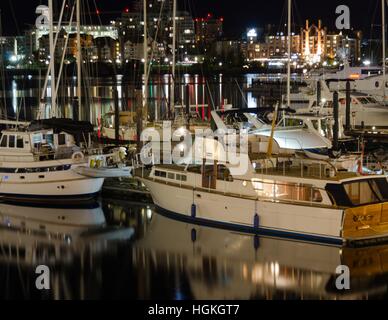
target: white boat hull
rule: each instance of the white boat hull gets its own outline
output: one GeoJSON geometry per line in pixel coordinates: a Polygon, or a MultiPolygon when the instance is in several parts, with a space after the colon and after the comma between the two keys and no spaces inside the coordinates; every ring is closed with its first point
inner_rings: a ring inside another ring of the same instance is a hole
{"type": "Polygon", "coordinates": [[[70,199],[72,200],[84,198],[91,198],[101,191],[104,180],[103,178],[91,178],[83,176],[71,170],[58,171],[39,173],[0,173],[0,196],[6,199],[37,200],[41,200],[49,202],[70,199]]]}
{"type": "Polygon", "coordinates": [[[221,194],[183,188],[154,181],[150,179],[141,179],[150,191],[154,202],[157,207],[171,214],[177,214],[184,218],[189,218],[194,221],[207,223],[213,225],[222,226],[241,229],[258,233],[327,243],[342,244],[341,232],[343,217],[343,210],[337,209],[324,208],[296,205],[267,201],[257,201],[245,198],[228,196],[221,194]],[[170,200],[174,193],[174,201],[170,200]]]}

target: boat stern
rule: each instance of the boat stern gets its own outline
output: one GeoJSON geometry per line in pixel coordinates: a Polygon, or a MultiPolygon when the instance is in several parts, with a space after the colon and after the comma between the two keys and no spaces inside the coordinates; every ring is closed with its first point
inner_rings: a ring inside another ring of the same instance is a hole
{"type": "Polygon", "coordinates": [[[344,214],[342,233],[342,237],[348,242],[369,241],[388,241],[388,202],[383,202],[385,203],[374,204],[345,209],[344,214]]]}

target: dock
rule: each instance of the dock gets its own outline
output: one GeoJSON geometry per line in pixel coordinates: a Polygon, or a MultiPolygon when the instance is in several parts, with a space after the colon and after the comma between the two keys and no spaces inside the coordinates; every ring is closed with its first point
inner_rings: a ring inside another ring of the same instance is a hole
{"type": "Polygon", "coordinates": [[[140,184],[140,182],[133,178],[110,178],[105,180],[102,190],[103,197],[107,196],[123,198],[129,197],[138,199],[146,201],[150,201],[151,197],[149,191],[145,187],[140,184]]]}

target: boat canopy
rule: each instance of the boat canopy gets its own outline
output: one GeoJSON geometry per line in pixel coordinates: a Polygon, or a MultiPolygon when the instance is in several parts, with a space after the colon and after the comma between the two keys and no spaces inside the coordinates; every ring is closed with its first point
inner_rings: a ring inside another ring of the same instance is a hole
{"type": "Polygon", "coordinates": [[[35,131],[51,129],[56,133],[65,132],[72,135],[76,135],[84,133],[90,133],[94,131],[93,125],[87,121],[76,121],[71,119],[63,118],[53,118],[49,119],[36,120],[32,121],[28,128],[29,131],[35,131]]]}

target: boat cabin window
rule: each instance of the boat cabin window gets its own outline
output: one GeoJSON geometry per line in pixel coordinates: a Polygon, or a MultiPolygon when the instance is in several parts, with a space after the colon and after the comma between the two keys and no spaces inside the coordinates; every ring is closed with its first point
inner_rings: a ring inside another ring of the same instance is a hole
{"type": "Polygon", "coordinates": [[[0,146],[3,148],[6,148],[8,144],[8,137],[7,135],[3,135],[2,138],[0,146]]]}
{"type": "Polygon", "coordinates": [[[311,120],[311,124],[312,123],[314,128],[316,129],[314,130],[319,130],[319,120],[311,120]]]}
{"type": "Polygon", "coordinates": [[[378,75],[382,72],[381,71],[380,69],[362,69],[361,72],[362,75],[367,75],[369,76],[374,75],[378,75]]]}
{"type": "Polygon", "coordinates": [[[176,174],[176,180],[184,182],[187,181],[187,176],[185,175],[180,174],[176,174]]]}
{"type": "Polygon", "coordinates": [[[22,136],[17,136],[16,144],[17,148],[22,148],[20,149],[24,148],[24,140],[22,136]]]}
{"type": "Polygon", "coordinates": [[[311,185],[299,184],[287,182],[259,181],[252,181],[253,186],[257,193],[259,197],[275,199],[292,201],[311,202],[319,203],[323,201],[322,195],[320,190],[316,188],[311,185]]]}
{"type": "Polygon", "coordinates": [[[65,145],[66,143],[66,135],[64,134],[59,134],[58,137],[58,145],[65,145]]]}
{"type": "Polygon", "coordinates": [[[233,182],[233,176],[231,174],[229,169],[223,165],[218,165],[217,175],[217,179],[220,180],[226,181],[233,182]]]}
{"type": "Polygon", "coordinates": [[[46,143],[52,145],[54,140],[53,134],[45,134],[44,136],[43,134],[43,139],[46,140],[46,143]]]}
{"type": "Polygon", "coordinates": [[[164,171],[155,170],[155,174],[153,174],[157,177],[165,178],[167,177],[167,173],[164,171]]]}
{"type": "Polygon", "coordinates": [[[170,172],[169,172],[167,176],[169,180],[170,179],[175,180],[175,174],[170,172]]]}
{"type": "Polygon", "coordinates": [[[369,101],[369,103],[377,104],[377,100],[375,98],[371,97],[370,97],[365,98],[369,101]]]}
{"type": "Polygon", "coordinates": [[[362,104],[369,104],[370,103],[366,97],[360,97],[359,99],[358,97],[358,101],[362,104]]]}
{"type": "Polygon", "coordinates": [[[15,146],[15,137],[14,135],[10,135],[9,138],[9,148],[14,148],[15,146]]]}
{"type": "Polygon", "coordinates": [[[26,168],[20,168],[16,169],[16,172],[19,173],[36,173],[49,172],[62,171],[66,171],[70,169],[71,167],[71,165],[62,165],[60,166],[48,167],[44,167],[26,168]]]}

